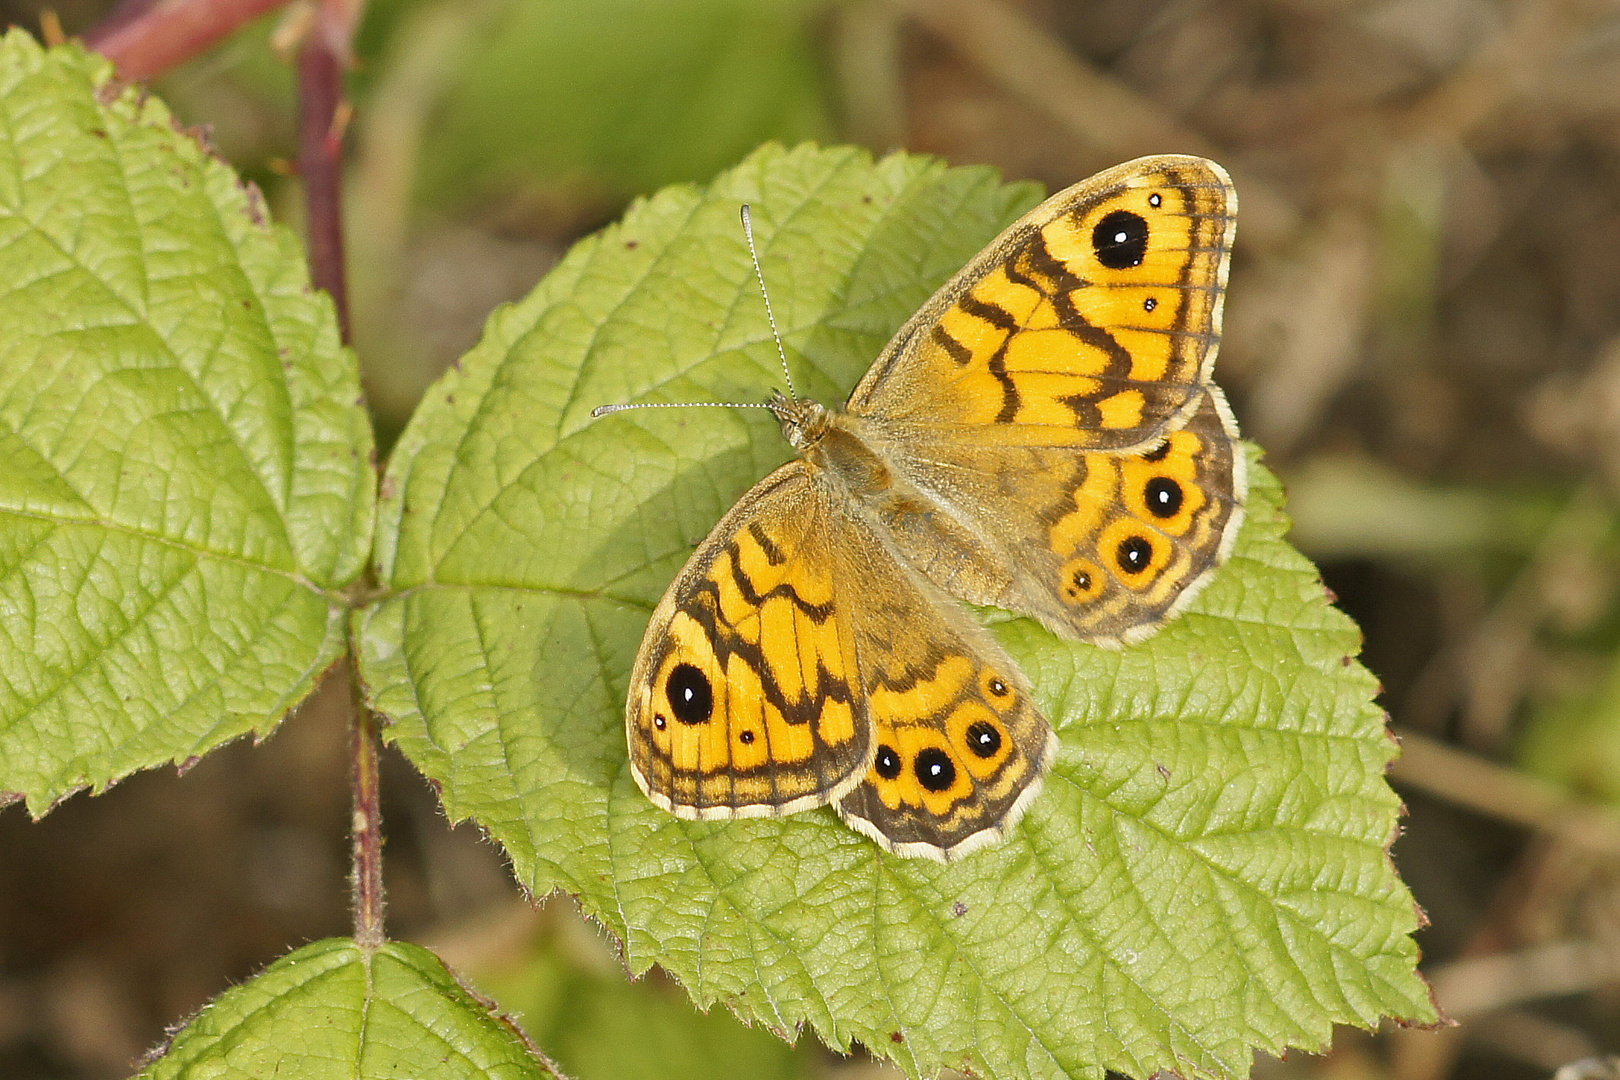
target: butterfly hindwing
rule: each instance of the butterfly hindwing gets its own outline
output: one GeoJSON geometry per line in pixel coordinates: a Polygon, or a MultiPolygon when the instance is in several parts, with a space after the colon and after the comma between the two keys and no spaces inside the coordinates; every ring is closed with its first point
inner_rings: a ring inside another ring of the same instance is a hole
{"type": "Polygon", "coordinates": [[[1062,497],[1040,509],[1039,522],[1046,530],[1027,558],[1033,595],[1013,609],[1029,611],[1039,602],[1042,616],[1060,633],[1107,645],[1132,642],[1153,633],[1195,596],[1228,554],[1242,519],[1242,506],[1247,487],[1246,467],[1229,409],[1217,388],[1211,386],[1190,421],[1146,451],[1125,455],[1085,454],[1062,497]]]}
{"type": "Polygon", "coordinates": [[[856,616],[862,680],[873,726],[874,756],[861,784],[837,805],[844,821],[898,854],[948,860],[997,840],[1016,822],[1036,793],[1056,751],[1055,734],[1034,703],[1022,672],[985,630],[968,620],[959,605],[897,562],[877,604],[863,605],[856,616]]]}
{"type": "Polygon", "coordinates": [[[996,446],[992,437],[970,452],[948,446],[910,455],[891,454],[897,476],[919,494],[904,500],[875,500],[876,513],[908,562],[956,597],[1033,616],[1062,636],[1110,645],[1136,640],[1153,631],[1185,603],[1224,560],[1240,522],[1246,479],[1233,421],[1219,390],[1210,386],[1191,419],[1148,449],[1126,454],[996,446]],[[909,509],[913,502],[929,507],[925,513],[909,509]]]}

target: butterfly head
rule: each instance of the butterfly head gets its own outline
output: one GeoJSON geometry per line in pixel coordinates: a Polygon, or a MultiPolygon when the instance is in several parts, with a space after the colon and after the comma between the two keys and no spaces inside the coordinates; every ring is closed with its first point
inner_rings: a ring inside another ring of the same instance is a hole
{"type": "Polygon", "coordinates": [[[819,442],[831,425],[831,413],[816,401],[794,397],[776,390],[767,406],[776,415],[784,437],[794,449],[802,454],[819,442]]]}

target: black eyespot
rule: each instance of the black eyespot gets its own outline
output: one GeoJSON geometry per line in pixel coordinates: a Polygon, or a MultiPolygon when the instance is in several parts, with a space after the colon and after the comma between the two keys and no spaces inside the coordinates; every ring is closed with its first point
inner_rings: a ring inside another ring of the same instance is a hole
{"type": "Polygon", "coordinates": [[[1152,450],[1142,454],[1142,460],[1155,463],[1162,460],[1167,457],[1170,449],[1170,440],[1165,440],[1152,450]]]}
{"type": "Polygon", "coordinates": [[[1004,682],[998,678],[992,677],[988,683],[988,688],[991,694],[998,697],[1005,696],[1008,692],[1008,688],[1004,682]]]}
{"type": "Polygon", "coordinates": [[[1158,299],[1151,297],[1144,300],[1144,311],[1151,312],[1155,310],[1158,304],[1158,299]]]}
{"type": "Polygon", "coordinates": [[[662,731],[667,728],[668,720],[661,714],[655,714],[654,723],[657,730],[662,731]]]}
{"type": "Polygon", "coordinates": [[[1002,745],[1001,735],[991,723],[980,720],[970,725],[967,730],[967,743],[970,750],[979,757],[987,759],[995,755],[1002,745]]]}
{"type": "Polygon", "coordinates": [[[1078,599],[1091,591],[1093,582],[1090,573],[1085,570],[1076,570],[1071,577],[1067,591],[1071,597],[1078,599]]]}
{"type": "Polygon", "coordinates": [[[713,691],[708,679],[701,670],[691,664],[681,663],[675,667],[668,678],[666,689],[668,699],[677,720],[689,725],[696,725],[708,721],[712,714],[714,700],[713,691]]]}
{"type": "Polygon", "coordinates": [[[1147,222],[1140,215],[1124,210],[1116,210],[1104,216],[1094,228],[1092,238],[1093,247],[1097,258],[1106,268],[1123,269],[1141,265],[1146,255],[1149,232],[1147,222]]]}
{"type": "Polygon", "coordinates": [[[1149,196],[1148,201],[1152,207],[1157,208],[1161,206],[1163,201],[1161,193],[1154,193],[1149,196]]]}
{"type": "Polygon", "coordinates": [[[879,745],[874,761],[874,768],[880,777],[888,780],[892,780],[899,776],[902,769],[902,763],[901,759],[895,750],[888,745],[879,745]]]}
{"type": "Polygon", "coordinates": [[[1176,515],[1184,503],[1184,494],[1182,488],[1175,480],[1165,477],[1155,477],[1145,485],[1145,500],[1148,510],[1158,518],[1170,518],[1176,515]]]}
{"type": "Polygon", "coordinates": [[[739,735],[739,739],[744,745],[751,744],[755,741],[755,733],[750,730],[744,730],[739,735]]]}
{"type": "Polygon", "coordinates": [[[1149,567],[1154,550],[1150,541],[1140,536],[1131,536],[1120,542],[1116,554],[1116,561],[1123,571],[1130,574],[1138,574],[1149,567]]]}
{"type": "Polygon", "coordinates": [[[956,769],[948,754],[937,747],[930,747],[919,752],[914,763],[917,778],[926,790],[937,792],[947,790],[953,785],[956,777],[956,769]]]}

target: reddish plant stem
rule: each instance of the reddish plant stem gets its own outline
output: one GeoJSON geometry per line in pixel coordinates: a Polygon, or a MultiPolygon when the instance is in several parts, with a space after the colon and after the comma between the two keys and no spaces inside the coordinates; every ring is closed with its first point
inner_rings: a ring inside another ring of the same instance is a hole
{"type": "Polygon", "coordinates": [[[130,81],[147,80],[198,54],[244,24],[286,3],[288,0],[134,0],[123,5],[84,36],[85,44],[113,61],[121,78],[130,81]]]}
{"type": "Polygon", "coordinates": [[[343,63],[326,32],[309,32],[299,54],[300,120],[299,174],[304,184],[308,254],[313,282],[332,296],[337,312],[342,339],[346,344],[351,341],[341,214],[344,123],[339,119],[343,103],[343,63]]]}
{"type": "Polygon", "coordinates": [[[377,717],[366,705],[356,656],[351,651],[350,664],[351,696],[353,712],[352,745],[352,788],[353,810],[351,845],[351,902],[355,941],[363,947],[378,948],[385,944],[385,897],[382,878],[382,845],[377,717]]]}
{"type": "MultiPolygon", "coordinates": [[[[343,0],[329,1],[301,45],[298,62],[299,90],[299,174],[304,186],[308,256],[312,282],[332,296],[343,342],[351,341],[342,226],[342,174],[346,107],[343,94],[343,72],[352,20],[342,17],[343,0]]],[[[382,875],[382,836],[377,717],[366,705],[357,657],[351,649],[352,742],[351,902],[355,941],[364,948],[378,948],[385,943],[385,898],[382,875]]]]}

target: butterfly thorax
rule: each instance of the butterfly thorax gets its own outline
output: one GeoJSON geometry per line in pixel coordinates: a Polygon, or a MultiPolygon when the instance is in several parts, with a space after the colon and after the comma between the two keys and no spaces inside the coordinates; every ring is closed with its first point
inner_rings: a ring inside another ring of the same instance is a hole
{"type": "Polygon", "coordinates": [[[804,460],[816,467],[859,499],[890,489],[894,478],[888,466],[856,430],[860,420],[845,413],[834,412],[814,401],[776,394],[770,406],[777,416],[784,436],[804,460]]]}

